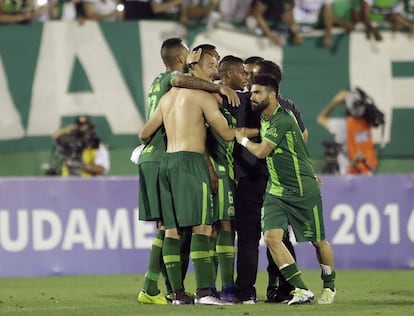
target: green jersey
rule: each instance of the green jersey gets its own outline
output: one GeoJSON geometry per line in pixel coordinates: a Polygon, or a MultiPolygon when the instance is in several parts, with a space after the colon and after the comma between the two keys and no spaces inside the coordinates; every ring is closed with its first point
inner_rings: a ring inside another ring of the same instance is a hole
{"type": "MultiPolygon", "coordinates": [[[[175,71],[173,72],[169,72],[161,73],[156,77],[151,85],[147,99],[147,119],[152,115],[157,107],[162,96],[171,89],[172,85],[172,80],[175,75],[179,74],[179,72],[175,71]]],[[[139,160],[139,164],[146,162],[160,161],[162,157],[166,150],[166,136],[165,131],[162,126],[152,137],[143,150],[140,156],[139,160]]]]}
{"type": "MultiPolygon", "coordinates": [[[[210,128],[208,128],[207,135],[207,147],[209,154],[213,161],[212,161],[216,171],[217,171],[217,165],[224,166],[228,171],[230,179],[234,180],[234,168],[233,170],[234,160],[233,155],[234,141],[226,141],[221,138],[217,133],[210,128]]],[[[236,118],[233,117],[227,108],[223,107],[220,107],[220,111],[226,119],[229,127],[233,128],[236,127],[236,118]]]]}
{"type": "Polygon", "coordinates": [[[262,117],[261,122],[261,133],[262,139],[276,146],[266,160],[269,175],[269,179],[266,191],[269,194],[285,198],[296,198],[315,193],[319,190],[319,188],[311,161],[303,139],[301,131],[293,114],[291,111],[278,106],[275,111],[269,119],[262,117]]]}

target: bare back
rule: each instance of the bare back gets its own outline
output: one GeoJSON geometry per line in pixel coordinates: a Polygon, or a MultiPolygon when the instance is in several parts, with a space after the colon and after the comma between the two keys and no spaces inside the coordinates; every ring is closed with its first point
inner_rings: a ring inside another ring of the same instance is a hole
{"type": "Polygon", "coordinates": [[[167,152],[188,151],[204,153],[205,149],[206,132],[205,121],[203,111],[203,103],[214,102],[216,107],[217,102],[211,94],[200,90],[195,90],[180,88],[172,88],[162,99],[160,102],[161,111],[163,119],[163,123],[166,130],[168,141],[167,152]]]}

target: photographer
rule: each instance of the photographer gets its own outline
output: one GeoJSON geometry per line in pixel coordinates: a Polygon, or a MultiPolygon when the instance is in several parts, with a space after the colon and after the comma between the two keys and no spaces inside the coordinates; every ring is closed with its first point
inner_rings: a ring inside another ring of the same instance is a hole
{"type": "Polygon", "coordinates": [[[79,176],[86,177],[102,175],[108,172],[110,167],[110,162],[109,153],[106,147],[96,135],[95,127],[87,116],[79,116],[73,124],[63,127],[52,135],[54,142],[54,149],[60,158],[60,163],[56,164],[61,166],[61,170],[60,174],[63,176],[79,176]]]}
{"type": "Polygon", "coordinates": [[[322,111],[317,118],[318,123],[334,135],[334,142],[325,142],[324,145],[326,150],[336,144],[337,152],[337,161],[340,174],[372,174],[375,170],[377,166],[377,156],[372,137],[371,127],[377,127],[384,124],[384,114],[378,110],[373,101],[362,89],[357,88],[353,90],[341,90],[336,95],[322,111]],[[346,104],[346,118],[332,118],[331,114],[338,104],[346,104]]]}

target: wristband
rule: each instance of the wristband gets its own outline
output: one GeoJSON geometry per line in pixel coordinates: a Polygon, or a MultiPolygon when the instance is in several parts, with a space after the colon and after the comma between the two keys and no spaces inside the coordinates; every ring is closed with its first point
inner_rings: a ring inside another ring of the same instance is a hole
{"type": "Polygon", "coordinates": [[[247,137],[243,137],[240,144],[244,147],[246,147],[249,140],[247,137]]]}

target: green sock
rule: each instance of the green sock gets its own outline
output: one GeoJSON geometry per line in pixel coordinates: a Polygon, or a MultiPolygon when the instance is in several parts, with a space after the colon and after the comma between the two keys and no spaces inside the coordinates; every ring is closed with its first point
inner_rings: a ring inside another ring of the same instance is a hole
{"type": "Polygon", "coordinates": [[[196,282],[197,289],[204,289],[209,287],[214,284],[214,280],[213,265],[209,252],[209,237],[204,235],[197,234],[193,234],[192,238],[190,255],[192,260],[196,282]]]}
{"type": "Polygon", "coordinates": [[[160,293],[158,286],[158,280],[160,275],[161,267],[162,247],[165,234],[165,230],[159,230],[155,237],[153,241],[151,250],[149,258],[148,269],[145,275],[145,279],[143,289],[150,295],[154,296],[160,293]]]}
{"type": "Polygon", "coordinates": [[[329,274],[324,274],[322,270],[321,274],[321,278],[323,281],[323,288],[329,288],[334,291],[335,291],[335,278],[336,274],[335,271],[333,271],[329,274]]]}
{"type": "Polygon", "coordinates": [[[228,231],[220,231],[218,235],[216,248],[219,265],[220,266],[221,278],[223,287],[230,286],[234,286],[234,266],[235,250],[233,238],[233,233],[228,231]]]}
{"type": "Polygon", "coordinates": [[[301,277],[301,273],[298,269],[295,262],[292,264],[287,266],[281,269],[280,270],[280,271],[287,281],[297,288],[305,289],[309,289],[308,288],[303,281],[301,277]]]}
{"type": "Polygon", "coordinates": [[[165,284],[167,293],[171,293],[173,292],[168,276],[164,262],[162,262],[162,267],[161,271],[165,279],[165,284]]]}
{"type": "Polygon", "coordinates": [[[173,291],[177,291],[182,289],[182,276],[181,272],[180,251],[180,240],[172,238],[165,237],[164,241],[163,250],[163,257],[169,281],[171,285],[173,291]]]}
{"type": "MultiPolygon", "coordinates": [[[[209,247],[209,251],[212,263],[213,263],[213,270],[214,275],[213,277],[215,281],[217,278],[217,274],[219,262],[218,255],[216,251],[217,239],[217,237],[210,236],[209,247]]],[[[213,285],[215,284],[210,284],[213,285]]]]}

